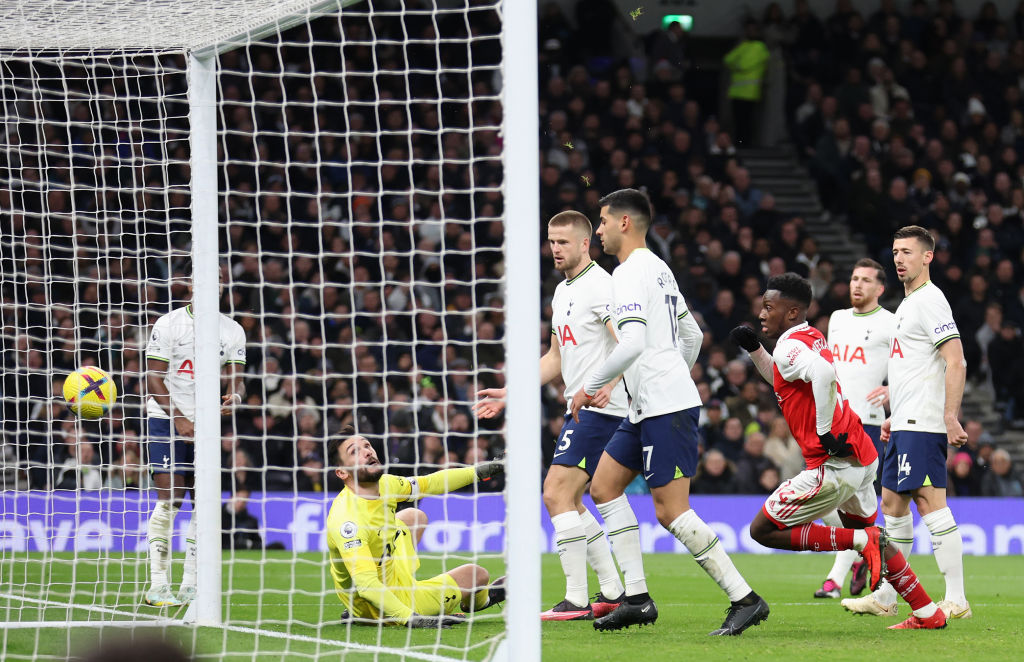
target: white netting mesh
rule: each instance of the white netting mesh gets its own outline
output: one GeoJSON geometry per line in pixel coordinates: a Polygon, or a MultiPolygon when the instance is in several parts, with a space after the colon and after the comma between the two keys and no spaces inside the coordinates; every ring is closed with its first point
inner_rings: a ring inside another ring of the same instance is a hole
{"type": "MultiPolygon", "coordinates": [[[[255,28],[269,16],[297,25],[220,54],[217,81],[219,205],[223,290],[220,310],[241,325],[246,335],[245,401],[223,420],[224,629],[184,629],[175,636],[200,655],[312,657],[358,649],[482,659],[505,629],[497,611],[483,613],[468,625],[444,633],[343,625],[324,553],[324,517],[341,483],[325,466],[325,439],[351,424],[371,441],[392,473],[411,475],[479,461],[502,451],[502,431],[481,428],[468,409],[478,388],[502,384],[504,327],[499,2],[436,6],[425,2],[374,2],[327,15],[319,2],[243,2],[53,3],[10,3],[1,8],[0,86],[4,132],[0,136],[0,347],[3,357],[3,523],[0,527],[0,614],[8,659],[65,658],[76,639],[73,628],[50,629],[49,623],[135,621],[173,627],[185,609],[158,610],[140,604],[147,587],[146,522],[153,506],[144,404],[147,341],[158,317],[187,303],[188,290],[170,278],[190,273],[191,234],[188,97],[184,46],[204,46],[255,28]],[[114,414],[95,423],[73,419],[60,400],[60,383],[72,369],[93,363],[111,372],[122,394],[114,414]],[[91,32],[98,12],[123,35],[103,41],[91,32]]],[[[467,562],[501,575],[504,509],[498,480],[421,504],[431,520],[422,538],[420,580],[467,562]]],[[[173,582],[179,582],[189,505],[175,521],[173,582]]]]}

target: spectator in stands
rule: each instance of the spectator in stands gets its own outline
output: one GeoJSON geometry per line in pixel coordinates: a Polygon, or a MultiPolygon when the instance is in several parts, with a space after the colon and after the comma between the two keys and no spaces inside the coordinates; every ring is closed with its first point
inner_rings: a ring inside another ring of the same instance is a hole
{"type": "Polygon", "coordinates": [[[225,502],[222,511],[222,549],[233,551],[238,550],[263,549],[263,542],[260,532],[260,523],[249,511],[247,506],[250,495],[249,491],[243,489],[238,491],[225,502]]]}
{"type": "Polygon", "coordinates": [[[54,483],[55,489],[74,490],[100,490],[103,486],[103,470],[99,467],[95,449],[91,442],[82,438],[72,439],[66,444],[67,458],[56,472],[54,483]]]}
{"type": "Polygon", "coordinates": [[[758,107],[762,97],[765,73],[770,55],[766,45],[760,38],[757,21],[747,20],[743,28],[743,36],[739,44],[725,55],[724,64],[730,72],[730,81],[727,95],[731,102],[737,143],[745,147],[753,145],[758,107]]]}
{"type": "Polygon", "coordinates": [[[990,469],[982,479],[981,495],[991,497],[1024,497],[1024,487],[1019,479],[1015,474],[1009,453],[1003,449],[997,449],[992,452],[990,469]]]}
{"type": "Polygon", "coordinates": [[[793,437],[783,416],[779,415],[774,417],[769,427],[769,431],[765,443],[764,453],[779,469],[781,480],[787,480],[802,471],[804,466],[802,453],[798,444],[793,437]]]}
{"type": "Polygon", "coordinates": [[[957,452],[953,458],[949,476],[949,484],[952,495],[961,497],[978,496],[980,491],[980,482],[971,457],[967,452],[957,452]]]}
{"type": "Polygon", "coordinates": [[[765,469],[775,468],[771,460],[764,455],[764,449],[766,438],[763,432],[753,430],[746,435],[743,446],[743,450],[736,462],[736,476],[741,493],[757,493],[761,491],[760,482],[761,476],[765,469]]]}
{"type": "Polygon", "coordinates": [[[733,494],[739,491],[740,486],[736,478],[734,464],[726,458],[719,450],[712,449],[705,452],[698,466],[696,474],[693,480],[691,489],[692,493],[709,494],[733,494]]]}

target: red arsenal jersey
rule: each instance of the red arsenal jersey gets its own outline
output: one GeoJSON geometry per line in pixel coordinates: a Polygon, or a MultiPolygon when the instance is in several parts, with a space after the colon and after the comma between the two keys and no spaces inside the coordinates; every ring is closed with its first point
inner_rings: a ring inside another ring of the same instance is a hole
{"type": "MultiPolygon", "coordinates": [[[[773,386],[785,419],[794,437],[801,447],[808,469],[813,469],[823,464],[829,457],[821,445],[817,435],[816,407],[811,381],[812,370],[814,363],[823,360],[833,367],[833,359],[825,337],[816,329],[805,323],[786,331],[780,338],[773,353],[773,386]]],[[[845,400],[837,379],[836,384],[836,403],[831,431],[837,438],[844,432],[848,434],[847,442],[853,447],[855,459],[863,466],[871,464],[878,456],[870,437],[864,431],[860,419],[845,400]]]]}

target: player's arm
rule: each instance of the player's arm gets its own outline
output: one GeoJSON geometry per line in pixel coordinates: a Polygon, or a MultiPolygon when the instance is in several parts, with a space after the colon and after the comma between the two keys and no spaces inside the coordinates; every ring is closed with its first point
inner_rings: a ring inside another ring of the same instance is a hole
{"type": "Polygon", "coordinates": [[[956,447],[962,446],[967,440],[967,435],[959,421],[959,415],[966,377],[966,362],[960,337],[948,339],[938,346],[938,351],[946,364],[945,375],[945,400],[943,412],[944,422],[946,426],[948,443],[956,447]]]}
{"type": "Polygon", "coordinates": [[[801,380],[810,383],[815,404],[816,432],[822,446],[830,456],[847,457],[853,453],[853,448],[847,441],[847,433],[840,434],[838,438],[831,432],[837,399],[837,382],[833,365],[818,353],[811,350],[804,344],[796,341],[789,340],[778,343],[773,356],[773,360],[782,377],[788,381],[801,380]]]}
{"type": "Polygon", "coordinates": [[[646,319],[636,316],[630,316],[619,321],[619,342],[598,370],[590,376],[572,400],[572,413],[574,420],[578,420],[579,410],[593,403],[593,398],[600,389],[621,375],[643,352],[646,333],[646,319]]]}
{"type": "Polygon", "coordinates": [[[146,380],[147,392],[149,396],[154,398],[157,403],[168,415],[172,414],[169,392],[164,381],[170,362],[166,359],[147,355],[147,365],[146,380]]]}
{"type": "Polygon", "coordinates": [[[680,352],[688,368],[692,369],[698,357],[703,341],[703,333],[690,311],[684,307],[684,311],[677,316],[678,338],[680,352]]]}
{"type": "Polygon", "coordinates": [[[390,491],[387,496],[400,501],[411,501],[427,495],[440,495],[462,488],[475,482],[487,480],[493,476],[504,471],[504,458],[480,463],[473,466],[447,469],[420,476],[409,478],[396,477],[394,486],[388,485],[390,491]]]}
{"type": "Polygon", "coordinates": [[[370,552],[368,543],[358,534],[348,538],[331,531],[329,535],[333,546],[347,570],[352,580],[353,587],[358,595],[375,607],[385,621],[405,624],[413,614],[412,609],[401,601],[389,588],[383,585],[379,577],[377,564],[370,552]]]}
{"type": "Polygon", "coordinates": [[[222,397],[221,415],[231,414],[231,407],[242,403],[245,396],[245,388],[242,376],[241,368],[244,364],[229,362],[222,367],[222,379],[227,382],[227,388],[226,392],[222,397]]]}
{"type": "Polygon", "coordinates": [[[739,347],[748,352],[752,362],[764,380],[770,384],[774,384],[774,377],[772,369],[773,357],[760,343],[754,330],[748,326],[742,325],[733,329],[730,333],[730,340],[739,347]]]}
{"type": "MultiPolygon", "coordinates": [[[[505,399],[507,395],[507,388],[485,388],[477,392],[477,397],[485,399],[474,404],[471,409],[480,419],[488,419],[496,417],[505,407],[505,399]]],[[[547,384],[561,374],[561,359],[559,346],[556,337],[552,337],[548,351],[540,358],[540,379],[541,385],[547,384]]],[[[556,336],[556,332],[552,329],[552,334],[556,336]]]]}
{"type": "MultiPolygon", "coordinates": [[[[591,400],[590,406],[597,408],[605,408],[610,402],[612,393],[622,378],[621,373],[608,383],[603,386],[596,392],[591,400]]],[[[611,337],[618,343],[618,338],[611,320],[609,316],[604,319],[605,327],[611,337]]]]}

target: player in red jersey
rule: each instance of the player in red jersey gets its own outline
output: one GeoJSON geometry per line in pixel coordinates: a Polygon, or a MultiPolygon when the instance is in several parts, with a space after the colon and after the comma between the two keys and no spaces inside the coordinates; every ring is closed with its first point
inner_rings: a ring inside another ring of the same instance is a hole
{"type": "Polygon", "coordinates": [[[760,316],[762,335],[777,342],[771,355],[761,345],[754,330],[744,326],[734,328],[729,337],[748,353],[764,380],[772,383],[784,416],[803,453],[807,469],[781,485],[768,499],[749,527],[752,539],[767,547],[795,550],[826,551],[853,549],[860,551],[869,567],[869,585],[874,589],[884,575],[913,608],[913,616],[890,629],[936,629],[945,627],[945,617],[925,591],[899,550],[887,544],[886,532],[873,524],[877,516],[877,501],[873,485],[878,462],[877,453],[860,420],[844,398],[835,374],[832,356],[825,336],[806,322],[806,314],[813,297],[810,282],[793,272],[769,278],[760,316]],[[846,528],[817,525],[813,521],[837,508],[846,528]]]}

